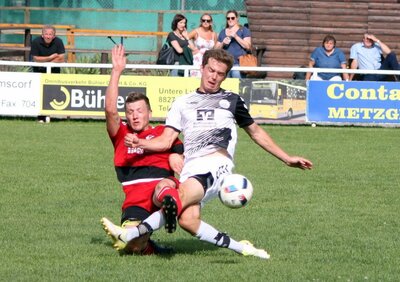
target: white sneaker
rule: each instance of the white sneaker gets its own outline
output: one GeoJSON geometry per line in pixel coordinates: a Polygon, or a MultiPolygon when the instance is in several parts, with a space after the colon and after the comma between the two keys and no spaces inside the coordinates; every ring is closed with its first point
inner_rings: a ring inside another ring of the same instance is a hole
{"type": "Polygon", "coordinates": [[[270,257],[270,256],[265,250],[261,249],[256,249],[253,245],[253,244],[246,240],[242,240],[242,241],[238,242],[244,245],[244,247],[242,253],[242,255],[247,256],[253,256],[258,257],[262,259],[269,259],[270,257]]]}
{"type": "Polygon", "coordinates": [[[127,231],[126,229],[121,227],[114,224],[109,220],[107,218],[103,217],[101,220],[101,222],[103,226],[103,228],[112,240],[113,242],[113,246],[117,251],[121,251],[125,249],[127,242],[126,235],[127,231]]]}

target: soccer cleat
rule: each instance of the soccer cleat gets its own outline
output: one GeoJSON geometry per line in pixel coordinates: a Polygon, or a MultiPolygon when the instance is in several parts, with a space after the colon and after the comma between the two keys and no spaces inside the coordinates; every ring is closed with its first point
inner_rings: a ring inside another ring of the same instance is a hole
{"type": "Polygon", "coordinates": [[[177,218],[176,220],[178,210],[177,205],[175,200],[172,196],[168,195],[166,195],[163,200],[162,203],[162,209],[165,216],[165,228],[168,233],[172,233],[176,231],[177,218]]]}
{"type": "Polygon", "coordinates": [[[113,246],[117,251],[121,251],[125,249],[127,242],[126,235],[127,231],[126,229],[121,227],[114,224],[109,220],[107,218],[103,217],[101,220],[101,222],[105,231],[109,236],[113,242],[113,246]]]}
{"type": "Polygon", "coordinates": [[[261,249],[256,249],[249,241],[245,240],[238,242],[242,244],[243,244],[244,248],[243,247],[242,255],[247,256],[253,256],[258,257],[262,259],[269,259],[270,257],[270,256],[265,250],[261,249]]]}

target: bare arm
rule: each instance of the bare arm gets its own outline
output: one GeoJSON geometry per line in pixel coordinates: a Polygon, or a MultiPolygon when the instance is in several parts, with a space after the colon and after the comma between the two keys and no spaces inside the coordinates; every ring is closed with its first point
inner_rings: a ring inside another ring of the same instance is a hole
{"type": "MultiPolygon", "coordinates": [[[[310,59],[308,66],[309,68],[313,68],[315,64],[315,61],[311,60],[310,59]]],[[[310,79],[312,75],[312,74],[311,72],[307,72],[306,75],[305,80],[310,80],[310,79]]]]}
{"type": "Polygon", "coordinates": [[[174,40],[170,42],[172,47],[174,48],[177,53],[181,54],[183,53],[183,49],[179,44],[177,40],[174,40]]]}
{"type": "Polygon", "coordinates": [[[124,143],[127,147],[139,147],[145,150],[156,152],[163,152],[169,150],[172,146],[179,134],[180,133],[169,127],[166,127],[161,135],[157,137],[150,139],[142,139],[138,138],[136,134],[128,134],[125,136],[124,143]]]}
{"type": "Polygon", "coordinates": [[[189,48],[193,51],[193,55],[198,53],[199,51],[197,47],[195,45],[193,41],[197,39],[197,33],[196,29],[194,30],[193,30],[188,34],[189,48]]]}
{"type": "Polygon", "coordinates": [[[248,37],[241,38],[237,33],[239,30],[239,28],[240,27],[236,26],[229,29],[226,29],[226,35],[230,37],[235,39],[242,48],[246,50],[251,50],[252,45],[251,42],[251,37],[248,36],[248,37]]]}
{"type": "Polygon", "coordinates": [[[378,43],[381,48],[382,52],[385,56],[391,52],[391,49],[385,44],[373,35],[371,34],[369,34],[368,37],[370,39],[376,43],[378,43]]]}
{"type": "Polygon", "coordinates": [[[65,62],[65,54],[57,54],[57,55],[52,61],[52,62],[63,63],[65,62]]]}
{"type": "Polygon", "coordinates": [[[296,167],[302,169],[311,169],[313,165],[311,161],[308,160],[301,157],[293,156],[288,155],[285,151],[278,146],[268,134],[268,133],[263,130],[260,126],[254,123],[249,126],[244,128],[246,132],[258,145],[271,154],[283,162],[287,165],[291,167],[296,167]]]}
{"type": "Polygon", "coordinates": [[[112,63],[113,67],[111,73],[109,84],[106,90],[105,103],[105,111],[107,130],[110,136],[115,136],[118,131],[120,124],[120,117],[118,113],[117,105],[118,97],[118,90],[119,80],[122,73],[125,68],[126,64],[125,50],[122,45],[116,45],[112,50],[112,63]]]}
{"type": "Polygon", "coordinates": [[[216,32],[213,32],[213,39],[215,43],[214,46],[215,49],[217,47],[215,47],[218,43],[218,36],[216,32]]]}
{"type": "Polygon", "coordinates": [[[188,39],[191,40],[196,40],[197,38],[197,33],[196,29],[192,30],[188,35],[188,39]]]}
{"type": "Polygon", "coordinates": [[[220,49],[224,47],[224,45],[229,45],[231,40],[229,36],[226,34],[227,30],[226,28],[225,31],[226,37],[222,40],[224,41],[220,42],[218,41],[218,37],[217,35],[215,44],[214,49],[220,49]]]}
{"type": "MultiPolygon", "coordinates": [[[[357,69],[358,67],[358,61],[355,59],[353,59],[350,66],[351,69],[357,69]]],[[[353,78],[355,74],[354,73],[350,73],[349,76],[349,77],[350,82],[353,78]]]]}
{"type": "Polygon", "coordinates": [[[251,42],[251,37],[246,37],[242,39],[242,38],[237,35],[237,33],[235,33],[235,35],[233,37],[239,44],[243,48],[247,50],[251,50],[252,45],[251,42]]]}
{"type": "Polygon", "coordinates": [[[34,56],[32,57],[35,62],[56,62],[60,63],[65,62],[65,58],[64,55],[66,54],[59,54],[55,53],[49,56],[34,56]]]}
{"type": "MultiPolygon", "coordinates": [[[[349,74],[347,73],[343,73],[343,79],[347,81],[349,80],[349,74]]],[[[347,69],[347,65],[344,63],[342,64],[341,65],[342,70],[343,69],[347,69]]]]}
{"type": "Polygon", "coordinates": [[[216,41],[214,48],[215,49],[221,49],[223,46],[223,42],[216,41]]]}
{"type": "Polygon", "coordinates": [[[378,43],[381,47],[382,51],[384,55],[388,55],[391,51],[391,49],[385,44],[381,41],[378,42],[378,43]]]}

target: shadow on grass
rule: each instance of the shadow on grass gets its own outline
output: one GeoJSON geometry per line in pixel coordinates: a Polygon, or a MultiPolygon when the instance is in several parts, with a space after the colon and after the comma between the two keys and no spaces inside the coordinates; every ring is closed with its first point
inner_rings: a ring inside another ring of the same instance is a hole
{"type": "MultiPolygon", "coordinates": [[[[169,259],[178,254],[183,255],[192,255],[199,254],[199,252],[210,251],[216,251],[220,249],[220,248],[208,243],[200,241],[195,238],[185,239],[169,240],[165,241],[155,240],[155,243],[161,246],[171,248],[173,249],[173,253],[169,254],[161,254],[156,256],[169,259]]],[[[96,245],[103,245],[109,248],[113,248],[112,243],[110,239],[104,236],[105,237],[92,237],[90,243],[96,245]]],[[[233,259],[231,260],[220,260],[214,260],[213,263],[230,264],[235,264],[239,262],[233,259]]],[[[130,255],[128,254],[124,254],[120,253],[120,255],[130,255]]]]}

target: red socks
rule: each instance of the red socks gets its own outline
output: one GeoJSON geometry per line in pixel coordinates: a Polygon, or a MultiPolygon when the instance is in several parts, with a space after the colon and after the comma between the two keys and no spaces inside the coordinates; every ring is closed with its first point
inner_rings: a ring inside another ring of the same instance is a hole
{"type": "Polygon", "coordinates": [[[178,217],[181,213],[182,211],[182,204],[179,195],[178,190],[174,188],[168,186],[164,186],[160,191],[156,196],[156,197],[159,202],[162,202],[165,196],[168,195],[172,196],[174,199],[177,205],[177,213],[178,217]]]}

